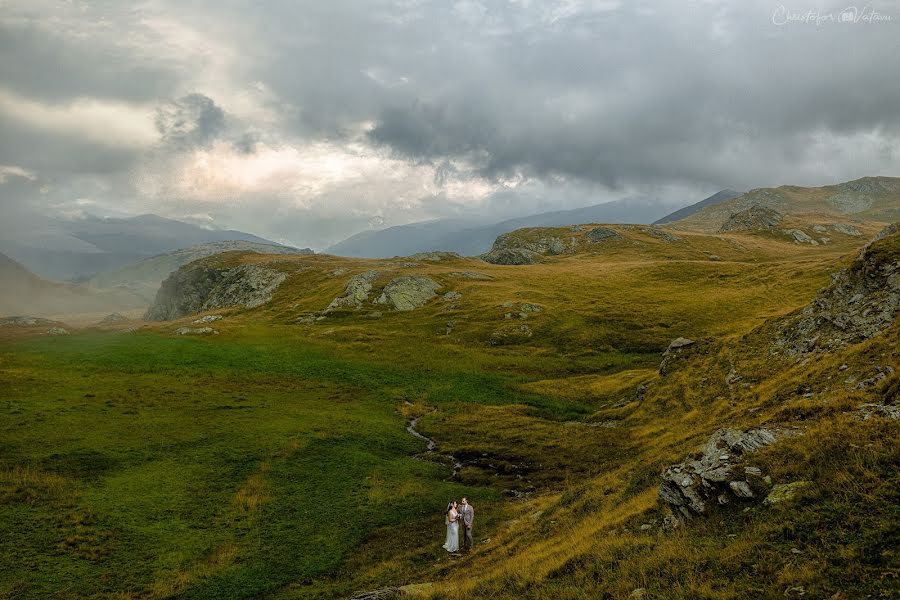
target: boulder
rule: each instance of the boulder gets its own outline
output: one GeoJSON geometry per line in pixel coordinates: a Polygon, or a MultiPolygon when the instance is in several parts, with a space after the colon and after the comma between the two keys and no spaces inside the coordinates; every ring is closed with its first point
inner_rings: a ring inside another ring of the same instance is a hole
{"type": "Polygon", "coordinates": [[[795,243],[803,244],[818,245],[818,242],[812,238],[807,234],[803,231],[799,229],[795,229],[791,230],[787,230],[786,233],[792,237],[795,243]]]}
{"type": "Polygon", "coordinates": [[[101,325],[108,325],[117,324],[129,321],[129,319],[123,315],[117,312],[115,312],[108,315],[102,319],[99,323],[101,325]]]}
{"type": "Polygon", "coordinates": [[[832,229],[837,232],[848,236],[855,237],[859,237],[863,234],[855,227],[851,225],[842,223],[837,223],[832,225],[832,229]]]}
{"type": "Polygon", "coordinates": [[[190,263],[171,274],[162,284],[153,303],[144,315],[144,319],[154,321],[172,320],[197,312],[235,306],[254,308],[270,301],[274,293],[287,277],[284,272],[257,265],[243,265],[231,268],[210,267],[204,264],[190,263]]]}
{"type": "Polygon", "coordinates": [[[783,215],[774,209],[756,204],[748,208],[739,212],[732,214],[719,229],[719,233],[734,232],[742,232],[773,229],[779,225],[783,219],[783,215]]]}
{"type": "Polygon", "coordinates": [[[623,237],[616,231],[606,227],[599,226],[590,230],[586,235],[586,236],[591,242],[596,243],[612,240],[620,239],[623,237]]]}
{"type": "Polygon", "coordinates": [[[832,284],[821,290],[810,304],[777,322],[772,352],[795,356],[816,352],[830,351],[868,339],[886,329],[893,323],[900,308],[900,233],[894,233],[873,242],[863,250],[850,266],[834,276],[832,284]]]}
{"type": "Polygon", "coordinates": [[[207,315],[200,318],[193,320],[191,324],[204,324],[214,322],[222,319],[223,317],[220,315],[207,315]]]}
{"type": "Polygon", "coordinates": [[[349,280],[345,288],[345,292],[343,296],[333,299],[324,312],[328,312],[344,308],[353,308],[358,309],[367,301],[374,281],[379,276],[379,272],[375,270],[371,270],[366,272],[355,275],[349,280]]]}
{"type": "Polygon", "coordinates": [[[664,375],[672,370],[673,365],[687,347],[693,346],[696,342],[690,339],[682,337],[678,337],[672,341],[662,355],[662,359],[659,370],[660,375],[664,375]]]}
{"type": "Polygon", "coordinates": [[[379,304],[386,304],[399,311],[406,311],[413,310],[423,305],[430,299],[436,296],[436,292],[442,287],[439,283],[426,276],[405,276],[393,280],[384,288],[381,296],[375,301],[379,304]]]}
{"type": "Polygon", "coordinates": [[[774,485],[764,500],[764,505],[775,505],[787,502],[793,499],[799,491],[811,485],[810,481],[797,481],[789,483],[774,485]]]}
{"type": "Polygon", "coordinates": [[[212,328],[208,327],[193,328],[185,327],[181,327],[177,329],[176,328],[175,333],[179,335],[218,335],[218,331],[212,328]]]}
{"type": "Polygon", "coordinates": [[[486,254],[482,255],[482,260],[489,263],[500,265],[527,265],[536,264],[542,262],[541,254],[524,248],[503,248],[505,249],[493,250],[486,254]]]}
{"type": "Polygon", "coordinates": [[[443,300],[448,302],[452,302],[461,299],[463,295],[457,291],[447,291],[443,296],[443,300]]]}
{"type": "Polygon", "coordinates": [[[439,262],[451,260],[460,259],[461,257],[458,253],[445,251],[431,251],[429,252],[423,252],[414,254],[408,257],[409,258],[414,260],[432,262],[439,262]]]}
{"type": "Polygon", "coordinates": [[[712,505],[726,503],[733,499],[753,498],[766,491],[766,483],[761,470],[755,467],[739,469],[739,464],[745,456],[776,441],[776,432],[763,428],[755,428],[745,431],[734,429],[721,429],[715,432],[707,442],[700,456],[669,467],[664,472],[659,490],[660,499],[678,513],[687,518],[706,514],[712,505]]]}

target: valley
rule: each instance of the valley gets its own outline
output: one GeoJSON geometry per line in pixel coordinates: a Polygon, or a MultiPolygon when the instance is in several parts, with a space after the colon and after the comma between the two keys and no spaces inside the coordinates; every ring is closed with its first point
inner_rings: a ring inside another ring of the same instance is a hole
{"type": "Polygon", "coordinates": [[[44,322],[0,327],[0,596],[15,598],[502,598],[647,598],[890,597],[898,591],[898,409],[900,233],[889,227],[900,198],[895,179],[878,178],[855,186],[752,192],[701,207],[686,218],[660,226],[584,223],[506,231],[481,258],[434,251],[385,260],[296,253],[267,254],[240,248],[184,263],[163,282],[143,320],[84,327],[53,336],[44,322]],[[478,510],[475,552],[455,558],[440,548],[446,502],[466,494],[478,510]],[[766,442],[744,451],[742,434],[763,429],[766,442]],[[699,453],[721,430],[733,445],[699,453]],[[670,477],[685,493],[660,494],[670,477]]]}

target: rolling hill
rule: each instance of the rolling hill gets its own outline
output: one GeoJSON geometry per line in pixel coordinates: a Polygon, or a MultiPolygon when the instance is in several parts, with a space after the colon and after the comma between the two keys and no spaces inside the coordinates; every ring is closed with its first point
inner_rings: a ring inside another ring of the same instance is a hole
{"type": "Polygon", "coordinates": [[[98,272],[115,269],[145,258],[199,244],[234,240],[273,245],[278,245],[254,235],[234,230],[209,230],[195,225],[153,215],[142,215],[128,218],[103,218],[88,216],[82,219],[68,220],[39,217],[26,228],[14,230],[4,229],[0,238],[0,250],[40,276],[58,280],[76,280],[85,278],[98,272]]]}
{"type": "Polygon", "coordinates": [[[378,260],[301,254],[219,253],[185,264],[164,280],[143,327],[137,332],[77,331],[67,336],[8,340],[0,327],[0,384],[7,393],[0,491],[0,590],[31,599],[66,594],[76,597],[347,599],[415,598],[462,599],[889,597],[896,591],[900,383],[900,228],[886,225],[900,204],[891,180],[878,179],[821,188],[781,188],[772,204],[755,208],[742,197],[774,198],[760,190],[701,210],[670,226],[587,223],[517,229],[495,239],[488,260],[505,251],[530,259],[526,265],[440,254],[378,260]],[[446,501],[466,495],[476,508],[475,551],[451,557],[442,549],[446,501]]]}
{"type": "Polygon", "coordinates": [[[4,255],[0,254],[0,316],[24,315],[41,316],[90,312],[106,312],[139,308],[145,303],[143,299],[126,290],[99,291],[83,285],[53,282],[39,277],[27,270],[24,266],[4,255]]]}
{"type": "Polygon", "coordinates": [[[87,281],[88,285],[101,289],[124,288],[145,299],[149,305],[163,280],[180,267],[192,261],[219,253],[236,251],[269,254],[313,254],[309,249],[298,249],[285,246],[242,241],[224,241],[201,244],[150,257],[114,270],[95,274],[87,281]]]}
{"type": "Polygon", "coordinates": [[[582,223],[649,223],[669,210],[670,205],[655,200],[641,199],[625,199],[576,209],[549,212],[506,220],[490,224],[476,224],[469,220],[438,220],[388,228],[384,230],[360,233],[328,248],[325,253],[341,256],[379,258],[410,255],[418,252],[437,251],[450,251],[465,255],[477,255],[487,251],[497,236],[503,233],[526,227],[551,227],[582,223]]]}
{"type": "Polygon", "coordinates": [[[659,225],[668,223],[686,218],[704,208],[710,206],[732,199],[741,195],[741,193],[729,189],[720,191],[701,201],[686,207],[680,209],[655,221],[653,225],[659,225]]]}

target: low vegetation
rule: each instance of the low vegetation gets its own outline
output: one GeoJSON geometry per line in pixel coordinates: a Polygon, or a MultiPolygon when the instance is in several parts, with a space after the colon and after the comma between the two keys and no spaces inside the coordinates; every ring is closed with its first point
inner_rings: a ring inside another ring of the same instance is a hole
{"type": "MultiPolygon", "coordinates": [[[[57,337],[4,329],[0,361],[0,596],[15,598],[220,598],[224,597],[339,598],[364,590],[420,583],[408,593],[437,598],[603,598],[888,597],[898,591],[898,421],[858,406],[892,404],[897,396],[900,325],[840,350],[794,357],[771,351],[785,315],[806,305],[837,270],[850,264],[866,239],[843,235],[818,247],[753,233],[710,235],[681,231],[669,239],[643,227],[611,226],[618,236],[598,243],[580,243],[592,226],[582,228],[572,253],[543,255],[541,264],[509,266],[451,257],[439,261],[353,260],[324,256],[230,253],[201,260],[204,269],[264,264],[287,275],[268,304],[219,310],[213,335],[178,335],[198,314],[129,331],[106,327],[57,337]],[[804,481],[792,499],[768,507],[757,498],[723,505],[706,517],[673,523],[657,496],[661,471],[697,451],[717,428],[772,427],[790,433],[752,458],[776,485],[804,481]],[[466,494],[478,508],[475,553],[450,559],[440,547],[445,502],[466,494]],[[422,275],[440,285],[436,296],[414,310],[399,311],[372,302],[391,280],[422,275]],[[326,311],[353,275],[378,270],[368,301],[326,311]],[[695,340],[659,375],[660,353],[679,335],[695,340]],[[405,429],[414,417],[418,431],[439,444],[434,454],[405,429]]],[[[897,235],[871,247],[885,265],[896,259],[897,235]]]]}

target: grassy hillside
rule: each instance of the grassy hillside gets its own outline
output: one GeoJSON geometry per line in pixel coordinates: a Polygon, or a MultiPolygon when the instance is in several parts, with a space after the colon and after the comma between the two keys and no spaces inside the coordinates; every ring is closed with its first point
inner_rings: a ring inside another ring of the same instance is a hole
{"type": "MultiPolygon", "coordinates": [[[[541,265],[499,266],[472,259],[355,260],[326,256],[278,256],[232,253],[200,260],[209,269],[255,264],[287,274],[271,301],[257,308],[216,310],[215,335],[178,335],[199,316],[149,325],[132,333],[87,331],[63,337],[9,338],[0,346],[0,596],[78,598],[341,598],[360,591],[417,583],[416,594],[438,598],[620,598],[642,587],[646,597],[879,597],[897,589],[897,422],[877,415],[864,421],[855,416],[858,403],[891,401],[897,393],[896,372],[859,391],[854,386],[897,362],[898,325],[862,344],[800,360],[769,352],[783,317],[809,303],[833,273],[851,262],[866,238],[836,234],[827,245],[798,244],[779,235],[678,233],[674,239],[642,226],[613,226],[619,237],[593,243],[587,227],[519,232],[524,241],[553,237],[575,240],[575,252],[544,256],[541,265]],[[793,501],[770,509],[756,502],[733,502],[666,533],[660,528],[665,511],[656,498],[661,471],[697,450],[719,427],[768,425],[796,432],[753,458],[776,483],[812,481],[793,501]],[[413,311],[399,312],[371,302],[323,313],[355,274],[376,270],[370,299],[395,277],[422,274],[440,283],[439,295],[413,311]],[[450,559],[441,548],[445,502],[466,493],[478,509],[475,553],[450,559]],[[678,335],[698,340],[664,377],[658,373],[661,352],[678,335]],[[413,417],[420,432],[439,443],[435,454],[405,429],[413,417]]],[[[874,247],[884,265],[895,261],[896,236],[874,247]]]]}
{"type": "Polygon", "coordinates": [[[756,189],[730,200],[707,207],[681,220],[668,225],[689,230],[716,231],[733,214],[755,204],[772,208],[784,214],[800,218],[810,223],[826,224],[855,222],[873,222],[883,224],[894,222],[900,219],[900,178],[880,177],[867,177],[835,185],[812,188],[789,186],[756,189]]]}

